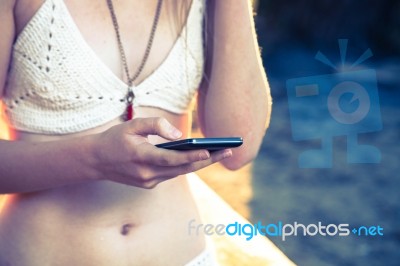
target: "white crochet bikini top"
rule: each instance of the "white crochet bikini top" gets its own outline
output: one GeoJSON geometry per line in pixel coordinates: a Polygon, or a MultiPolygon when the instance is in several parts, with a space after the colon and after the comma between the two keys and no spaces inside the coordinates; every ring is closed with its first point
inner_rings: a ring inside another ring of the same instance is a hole
{"type": "MultiPolygon", "coordinates": [[[[122,116],[126,108],[127,85],[110,70],[96,55],[83,38],[72,18],[63,0],[46,0],[16,39],[13,49],[12,58],[4,98],[8,120],[15,129],[30,132],[48,134],[61,134],[77,132],[96,127],[122,116]]],[[[167,57],[159,67],[147,78],[133,89],[135,96],[134,107],[143,106],[157,107],[178,114],[183,114],[187,111],[202,78],[204,61],[202,31],[204,0],[193,0],[184,28],[167,57]]]]}

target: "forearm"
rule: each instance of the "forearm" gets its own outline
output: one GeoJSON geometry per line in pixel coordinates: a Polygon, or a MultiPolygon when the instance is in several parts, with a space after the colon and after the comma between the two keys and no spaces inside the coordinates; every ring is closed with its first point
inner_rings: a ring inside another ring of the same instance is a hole
{"type": "Polygon", "coordinates": [[[91,141],[90,136],[77,139],[71,139],[59,141],[44,142],[5,141],[0,139],[0,194],[11,193],[28,192],[58,187],[82,182],[95,179],[95,177],[92,166],[93,158],[91,151],[91,141]]]}
{"type": "Polygon", "coordinates": [[[258,150],[265,132],[266,125],[268,125],[271,111],[271,100],[266,76],[262,65],[255,33],[251,9],[247,1],[236,1],[233,5],[232,1],[215,1],[213,8],[215,13],[211,21],[213,30],[210,34],[212,39],[211,56],[211,62],[209,66],[209,79],[200,92],[200,111],[203,133],[207,136],[242,136],[245,144],[239,149],[235,150],[234,155],[230,160],[226,160],[224,164],[229,168],[235,169],[253,159],[258,150]]]}

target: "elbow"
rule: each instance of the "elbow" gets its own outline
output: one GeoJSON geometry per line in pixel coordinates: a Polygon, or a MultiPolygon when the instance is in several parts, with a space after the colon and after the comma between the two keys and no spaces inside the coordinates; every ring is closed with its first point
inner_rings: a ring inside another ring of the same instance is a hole
{"type": "MultiPolygon", "coordinates": [[[[243,136],[243,145],[237,148],[232,149],[232,156],[222,161],[221,162],[224,167],[229,170],[234,171],[239,169],[250,163],[255,160],[258,154],[266,132],[266,128],[261,126],[256,129],[254,126],[252,131],[242,132],[235,134],[243,136]]],[[[248,129],[250,127],[243,127],[248,129]]],[[[263,123],[257,123],[261,125],[263,123]]]]}
{"type": "Polygon", "coordinates": [[[234,171],[239,169],[243,167],[254,160],[257,156],[259,148],[260,147],[248,147],[244,146],[244,147],[233,149],[233,153],[232,157],[226,159],[221,162],[224,167],[229,170],[234,171]]]}
{"type": "Polygon", "coordinates": [[[260,127],[258,130],[254,130],[246,133],[242,132],[242,134],[238,133],[237,135],[243,135],[243,145],[237,148],[232,149],[232,156],[222,161],[221,162],[224,167],[229,170],[234,171],[239,169],[250,163],[256,159],[266,132],[266,128],[260,127]]]}

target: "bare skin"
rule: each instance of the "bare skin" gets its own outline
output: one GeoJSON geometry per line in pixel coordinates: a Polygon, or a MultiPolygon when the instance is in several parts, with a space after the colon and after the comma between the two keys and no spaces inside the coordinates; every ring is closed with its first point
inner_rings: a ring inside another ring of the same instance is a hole
{"type": "MultiPolygon", "coordinates": [[[[186,224],[192,219],[201,220],[189,191],[185,174],[202,168],[221,160],[228,169],[236,169],[252,160],[258,151],[269,115],[267,84],[257,51],[255,37],[251,22],[250,9],[246,0],[236,6],[221,0],[215,4],[215,11],[225,15],[217,16],[213,29],[218,36],[223,36],[219,43],[229,42],[234,39],[236,44],[229,48],[230,54],[225,53],[226,47],[213,46],[213,60],[227,62],[232,66],[245,63],[253,71],[247,72],[240,68],[223,68],[222,64],[214,63],[212,69],[213,74],[200,95],[199,100],[202,129],[206,136],[244,136],[245,144],[232,155],[232,151],[226,150],[210,155],[207,151],[175,152],[155,148],[152,144],[190,136],[190,115],[177,115],[155,108],[136,108],[134,121],[123,123],[119,120],[112,121],[100,127],[70,135],[54,136],[17,132],[17,141],[0,141],[0,192],[7,195],[6,202],[0,214],[0,265],[184,265],[204,249],[204,237],[189,236],[186,224]],[[243,30],[228,26],[228,22],[233,16],[242,23],[243,30]],[[248,48],[245,55],[234,46],[248,48]],[[238,127],[237,123],[244,124],[246,128],[238,127]],[[216,116],[215,108],[220,109],[216,116]]],[[[75,0],[65,0],[66,4],[84,38],[100,59],[117,75],[124,79],[113,29],[105,1],[75,0]]],[[[151,25],[156,1],[114,0],[130,68],[134,70],[142,58],[136,52],[145,50],[149,28],[134,25],[151,25]]],[[[12,42],[43,2],[39,0],[1,0],[0,5],[0,16],[5,37],[0,42],[0,97],[5,84],[12,42]]],[[[169,52],[181,29],[172,25],[173,15],[164,9],[162,14],[151,54],[144,70],[137,83],[149,76],[160,64],[169,52]]]]}

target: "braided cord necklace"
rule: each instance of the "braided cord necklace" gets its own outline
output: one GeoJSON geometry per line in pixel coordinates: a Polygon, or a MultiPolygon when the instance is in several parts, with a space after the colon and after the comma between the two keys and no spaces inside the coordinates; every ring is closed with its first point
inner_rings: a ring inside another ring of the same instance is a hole
{"type": "Polygon", "coordinates": [[[107,0],[108,9],[109,9],[115,32],[122,63],[126,77],[127,77],[128,91],[126,96],[127,106],[125,117],[126,121],[130,120],[134,117],[133,103],[135,96],[133,90],[134,82],[141,73],[147,61],[153,42],[159,19],[163,0],[158,0],[156,11],[152,26],[151,31],[144,55],[140,64],[136,71],[131,78],[130,76],[125,51],[123,46],[119,29],[119,25],[117,19],[112,1],[113,0],[107,0]]]}

